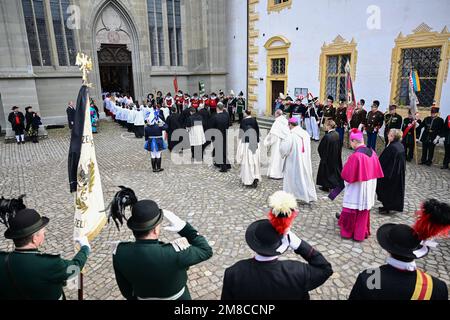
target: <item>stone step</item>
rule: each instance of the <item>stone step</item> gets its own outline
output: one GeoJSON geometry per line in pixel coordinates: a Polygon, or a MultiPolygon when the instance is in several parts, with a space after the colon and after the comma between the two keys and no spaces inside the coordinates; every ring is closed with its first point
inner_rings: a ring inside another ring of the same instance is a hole
{"type": "MultiPolygon", "coordinates": [[[[7,128],[4,140],[5,140],[5,143],[16,143],[16,140],[14,132],[11,128],[7,128]]],[[[47,130],[43,127],[40,127],[39,130],[38,135],[39,139],[46,139],[48,138],[48,134],[47,130]]],[[[27,140],[27,136],[25,133],[25,137],[27,140]]]]}

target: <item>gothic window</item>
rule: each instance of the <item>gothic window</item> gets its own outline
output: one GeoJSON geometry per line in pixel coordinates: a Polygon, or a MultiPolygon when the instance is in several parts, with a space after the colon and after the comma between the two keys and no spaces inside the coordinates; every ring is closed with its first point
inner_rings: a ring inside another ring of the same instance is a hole
{"type": "Polygon", "coordinates": [[[53,30],[49,31],[54,33],[56,52],[60,66],[66,66],[75,65],[75,60],[77,51],[75,43],[74,31],[66,27],[66,22],[69,16],[67,9],[70,4],[70,0],[22,0],[22,4],[31,58],[33,66],[52,66],[50,50],[50,37],[48,33],[48,25],[47,17],[51,18],[53,25],[53,30]],[[46,3],[50,3],[50,10],[48,13],[46,3]]]}
{"type": "Polygon", "coordinates": [[[170,63],[171,66],[182,66],[182,44],[181,21],[181,15],[180,0],[167,0],[167,9],[168,27],[169,41],[170,63]]]}
{"type": "Polygon", "coordinates": [[[152,65],[157,66],[162,66],[165,64],[164,53],[164,40],[163,23],[162,4],[162,0],[147,0],[147,6],[149,29],[150,43],[151,49],[152,65]]]}
{"type": "Polygon", "coordinates": [[[67,22],[71,14],[68,10],[68,9],[71,4],[70,0],[60,0],[63,19],[64,23],[64,27],[66,40],[66,47],[68,52],[69,64],[69,65],[74,66],[76,61],[77,50],[74,31],[73,29],[68,28],[67,22]]]}
{"type": "Polygon", "coordinates": [[[34,66],[50,66],[51,64],[50,51],[49,46],[47,29],[45,15],[45,8],[43,0],[22,0],[22,3],[29,42],[31,58],[34,66]]]}

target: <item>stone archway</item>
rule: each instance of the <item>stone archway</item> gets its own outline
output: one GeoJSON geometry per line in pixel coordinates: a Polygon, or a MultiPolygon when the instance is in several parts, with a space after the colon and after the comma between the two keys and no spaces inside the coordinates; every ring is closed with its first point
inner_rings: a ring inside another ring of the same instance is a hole
{"type": "Polygon", "coordinates": [[[125,51],[129,51],[131,56],[131,64],[127,70],[132,74],[130,81],[132,84],[135,99],[142,99],[143,95],[142,66],[140,59],[138,33],[135,24],[130,15],[120,1],[116,0],[108,0],[101,4],[95,11],[94,18],[91,25],[92,34],[93,57],[95,72],[95,76],[93,80],[98,96],[101,97],[102,83],[102,74],[100,68],[100,63],[99,54],[104,47],[126,47],[125,51]]]}

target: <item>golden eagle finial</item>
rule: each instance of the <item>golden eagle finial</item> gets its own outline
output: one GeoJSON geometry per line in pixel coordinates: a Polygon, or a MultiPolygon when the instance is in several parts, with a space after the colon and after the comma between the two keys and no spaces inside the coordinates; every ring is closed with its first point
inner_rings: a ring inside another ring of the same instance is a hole
{"type": "Polygon", "coordinates": [[[89,72],[93,69],[92,59],[87,56],[86,54],[82,53],[78,53],[76,59],[76,63],[75,63],[83,73],[82,80],[83,78],[83,85],[85,85],[92,88],[92,84],[88,82],[88,76],[89,72]]]}

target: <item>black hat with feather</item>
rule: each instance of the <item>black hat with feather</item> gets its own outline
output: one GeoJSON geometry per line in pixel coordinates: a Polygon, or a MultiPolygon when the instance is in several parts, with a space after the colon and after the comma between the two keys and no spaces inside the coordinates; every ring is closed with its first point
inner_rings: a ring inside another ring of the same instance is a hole
{"type": "Polygon", "coordinates": [[[140,232],[149,231],[153,229],[162,222],[164,216],[162,211],[154,201],[148,200],[144,200],[138,201],[137,197],[132,189],[126,187],[120,186],[121,190],[115,195],[110,205],[109,221],[112,217],[118,229],[123,225],[123,221],[127,220],[127,225],[131,230],[140,232]],[[128,206],[131,208],[131,217],[128,219],[126,218],[125,211],[128,206]]]}
{"type": "Polygon", "coordinates": [[[4,224],[7,228],[5,234],[5,238],[10,239],[21,239],[32,235],[46,226],[49,222],[49,218],[40,216],[39,213],[31,209],[27,209],[23,202],[24,195],[23,195],[16,199],[10,199],[0,198],[0,223],[4,224]]]}

